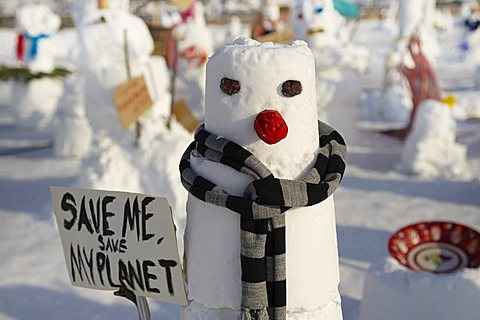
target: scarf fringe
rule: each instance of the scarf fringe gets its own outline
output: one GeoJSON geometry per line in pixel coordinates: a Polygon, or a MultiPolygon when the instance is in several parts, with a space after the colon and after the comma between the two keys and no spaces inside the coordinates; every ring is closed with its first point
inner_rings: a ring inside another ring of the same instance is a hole
{"type": "Polygon", "coordinates": [[[255,310],[252,314],[251,310],[244,308],[241,311],[241,315],[240,320],[269,320],[269,315],[267,309],[265,308],[259,310],[255,310]]]}

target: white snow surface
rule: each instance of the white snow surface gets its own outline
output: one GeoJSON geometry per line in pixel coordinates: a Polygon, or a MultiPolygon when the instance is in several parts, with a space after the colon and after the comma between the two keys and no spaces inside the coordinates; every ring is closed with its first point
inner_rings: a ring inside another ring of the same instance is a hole
{"type": "Polygon", "coordinates": [[[406,319],[438,319],[445,320],[458,318],[460,314],[462,320],[473,320],[478,318],[480,307],[477,302],[480,298],[480,271],[476,269],[466,269],[449,275],[437,275],[426,273],[414,272],[407,270],[394,259],[390,257],[375,262],[369,270],[365,281],[364,298],[361,308],[361,320],[380,319],[399,320],[406,319]],[[417,307],[421,300],[421,308],[417,307]]]}
{"type": "MultiPolygon", "coordinates": [[[[53,136],[51,129],[30,131],[20,130],[15,127],[15,119],[6,93],[0,96],[0,230],[0,319],[98,319],[135,319],[136,312],[132,304],[109,293],[71,287],[69,282],[58,234],[52,214],[48,187],[52,185],[78,186],[78,176],[83,169],[80,160],[54,157],[53,149],[48,148],[53,136]]],[[[390,233],[406,225],[423,220],[451,220],[480,230],[480,200],[478,196],[480,185],[480,123],[476,121],[457,121],[457,142],[468,147],[467,162],[472,179],[453,180],[442,177],[435,178],[406,175],[395,170],[404,148],[402,142],[375,133],[355,130],[356,138],[349,143],[349,158],[347,172],[341,187],[335,194],[336,217],[340,260],[340,287],[344,320],[359,320],[360,310],[385,310],[382,306],[392,302],[397,306],[398,301],[383,301],[377,294],[369,308],[364,284],[371,265],[388,257],[386,246],[390,233]]],[[[103,164],[121,162],[119,166],[122,171],[131,170],[132,181],[122,183],[117,171],[110,169],[112,188],[135,189],[157,195],[172,193],[168,201],[185,204],[186,193],[180,185],[177,169],[180,151],[170,154],[170,149],[181,150],[178,136],[184,136],[185,143],[192,139],[185,134],[163,132],[157,143],[149,142],[156,151],[131,151],[130,143],[126,147],[107,138],[96,146],[115,144],[115,149],[104,156],[103,164]],[[122,166],[122,158],[136,161],[122,166]],[[139,175],[153,177],[140,183],[139,175]]],[[[443,282],[432,276],[416,283],[418,277],[402,270],[396,274],[410,285],[411,292],[428,292],[430,284],[442,283],[434,294],[409,300],[409,305],[385,317],[393,320],[397,317],[430,320],[442,319],[425,314],[424,301],[429,303],[434,296],[440,305],[448,305],[457,298],[462,298],[462,315],[477,309],[478,287],[468,285],[463,279],[468,278],[471,284],[478,283],[478,270],[449,277],[446,291],[443,282]],[[469,287],[469,291],[455,289],[469,287]]],[[[377,22],[362,21],[355,39],[364,44],[368,41],[380,43],[370,60],[383,67],[386,56],[384,48],[393,46],[394,38],[391,32],[376,29],[377,22]]],[[[153,319],[179,319],[179,307],[150,300],[153,319]]],[[[9,49],[15,41],[15,33],[1,29],[0,37],[0,54],[1,61],[12,61],[14,51],[9,49]]],[[[466,100],[474,101],[480,93],[475,87],[468,91],[451,91],[461,103],[466,100]]],[[[377,70],[369,70],[368,76],[373,87],[383,87],[384,74],[377,70]]],[[[97,160],[98,167],[94,167],[92,177],[100,177],[95,171],[100,172],[105,169],[97,160]]],[[[399,283],[394,276],[388,276],[393,291],[399,283]]],[[[383,264],[376,264],[371,270],[383,271],[383,264]]],[[[446,46],[441,46],[442,55],[447,54],[446,46]]]]}

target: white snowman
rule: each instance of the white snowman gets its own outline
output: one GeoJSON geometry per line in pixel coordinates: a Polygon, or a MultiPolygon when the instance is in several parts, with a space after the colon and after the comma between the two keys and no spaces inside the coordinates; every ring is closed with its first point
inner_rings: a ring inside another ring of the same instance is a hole
{"type": "MultiPolygon", "coordinates": [[[[172,208],[178,236],[181,239],[185,222],[185,208],[186,196],[182,191],[175,169],[177,160],[188,143],[189,135],[176,121],[172,121],[170,130],[165,126],[170,113],[171,100],[170,87],[170,78],[164,57],[151,57],[154,46],[153,40],[145,23],[139,18],[131,14],[122,5],[123,1],[101,1],[111,6],[105,9],[92,8],[92,1],[83,1],[83,5],[79,4],[72,4],[72,10],[77,10],[77,26],[81,47],[81,73],[85,80],[86,115],[92,127],[93,139],[90,149],[83,159],[76,185],[86,188],[115,190],[160,195],[167,197],[172,208]],[[125,32],[127,36],[129,63],[132,77],[143,75],[150,95],[154,103],[153,107],[140,118],[141,126],[141,134],[138,146],[134,146],[135,134],[133,128],[126,130],[122,128],[113,98],[113,93],[116,87],[128,80],[125,53],[125,32]]],[[[180,253],[183,249],[183,243],[179,241],[180,253]]]]}
{"type": "Polygon", "coordinates": [[[356,104],[360,98],[362,90],[360,80],[368,64],[369,53],[367,49],[342,42],[339,35],[342,31],[340,22],[344,19],[334,10],[333,0],[317,0],[310,2],[309,13],[307,20],[307,40],[311,49],[315,56],[317,84],[317,105],[320,119],[340,130],[348,141],[355,134],[356,120],[356,104]],[[335,25],[332,21],[338,21],[335,25]]]}
{"type": "Polygon", "coordinates": [[[85,78],[86,86],[86,113],[95,132],[102,132],[116,139],[132,139],[133,133],[122,128],[113,98],[114,89],[128,80],[127,61],[125,53],[126,45],[128,49],[128,64],[131,78],[144,75],[148,89],[154,103],[153,108],[141,118],[141,122],[146,122],[142,129],[144,133],[150,130],[158,132],[159,124],[169,115],[170,103],[170,95],[167,88],[169,76],[164,59],[160,57],[151,57],[154,47],[153,39],[145,23],[139,18],[123,10],[110,8],[100,10],[84,10],[89,14],[80,18],[81,14],[77,13],[80,22],[77,26],[82,50],[81,70],[85,78]],[[149,121],[144,118],[155,119],[153,126],[148,126],[149,121]]]}
{"type": "Polygon", "coordinates": [[[471,178],[466,160],[467,156],[467,147],[461,144],[456,141],[456,133],[457,125],[449,106],[441,102],[433,100],[425,100],[419,107],[413,124],[413,128],[406,140],[401,159],[400,169],[410,174],[414,174],[428,178],[440,176],[454,178],[471,178]]]}
{"type": "Polygon", "coordinates": [[[185,22],[180,24],[173,29],[173,36],[177,44],[177,58],[175,88],[175,101],[184,100],[192,110],[197,119],[202,120],[204,115],[205,77],[205,69],[208,58],[213,52],[213,40],[204,18],[203,13],[203,7],[199,2],[195,2],[196,9],[194,17],[189,17],[185,22]]]}
{"type": "MultiPolygon", "coordinates": [[[[277,177],[287,179],[299,179],[312,168],[319,149],[315,83],[315,69],[313,55],[304,42],[297,41],[289,45],[263,44],[251,39],[239,38],[231,45],[226,46],[210,58],[207,66],[205,130],[215,135],[220,139],[228,139],[249,151],[277,177]],[[279,137],[262,134],[261,126],[253,125],[268,116],[277,117],[283,125],[288,126],[288,132],[279,137]]],[[[241,272],[241,244],[240,215],[224,207],[205,202],[190,194],[187,205],[187,223],[185,239],[186,276],[188,280],[188,290],[189,306],[182,309],[181,320],[237,320],[240,314],[242,295],[241,272]]],[[[341,320],[342,316],[338,289],[339,272],[333,196],[313,207],[299,207],[286,212],[286,239],[287,319],[341,320]]],[[[209,180],[229,194],[241,197],[253,178],[218,162],[211,161],[194,151],[189,156],[190,167],[196,174],[209,180]]]]}
{"type": "Polygon", "coordinates": [[[40,77],[26,82],[16,81],[13,88],[12,98],[13,110],[19,127],[35,129],[45,128],[49,126],[53,118],[63,91],[63,84],[61,79],[48,76],[55,70],[56,61],[69,53],[64,44],[55,36],[59,30],[61,23],[61,18],[47,6],[42,4],[29,4],[19,8],[16,14],[17,29],[22,35],[19,39],[19,47],[23,48],[18,58],[23,61],[29,72],[40,77]]]}

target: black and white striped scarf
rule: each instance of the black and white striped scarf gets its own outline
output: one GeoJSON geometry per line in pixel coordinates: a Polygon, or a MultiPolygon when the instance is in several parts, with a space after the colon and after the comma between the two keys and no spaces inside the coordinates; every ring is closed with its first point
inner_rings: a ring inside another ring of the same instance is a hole
{"type": "Polygon", "coordinates": [[[205,202],[227,208],[241,215],[241,259],[242,281],[242,320],[277,320],[286,319],[286,273],[285,212],[291,208],[311,206],[319,203],[331,196],[341,182],[346,166],[346,145],[340,134],[326,124],[319,122],[320,147],[314,167],[300,180],[276,179],[269,169],[247,150],[237,144],[206,131],[203,125],[196,132],[194,142],[188,147],[181,160],[180,167],[182,183],[191,195],[205,202]],[[221,188],[203,177],[197,175],[190,166],[190,153],[195,150],[206,159],[222,164],[255,178],[247,187],[243,197],[228,194],[221,188]]]}

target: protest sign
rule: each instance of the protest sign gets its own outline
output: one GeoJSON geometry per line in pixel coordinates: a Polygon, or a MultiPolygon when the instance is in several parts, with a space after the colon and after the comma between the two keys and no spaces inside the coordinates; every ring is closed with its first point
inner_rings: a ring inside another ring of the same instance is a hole
{"type": "Polygon", "coordinates": [[[185,129],[192,133],[199,127],[199,123],[189,107],[187,102],[183,99],[178,101],[173,105],[173,109],[172,111],[178,122],[179,122],[183,125],[185,129]]]}
{"type": "Polygon", "coordinates": [[[149,297],[180,305],[186,305],[187,301],[175,234],[175,229],[170,208],[166,199],[131,193],[56,187],[51,187],[53,207],[62,244],[68,272],[72,285],[87,288],[105,290],[116,290],[122,287],[129,289],[139,296],[149,297]]]}
{"type": "Polygon", "coordinates": [[[120,85],[115,89],[114,98],[120,118],[122,124],[124,128],[129,128],[132,124],[137,122],[141,115],[147,111],[154,105],[146,84],[144,76],[140,76],[132,79],[120,85]]]}

